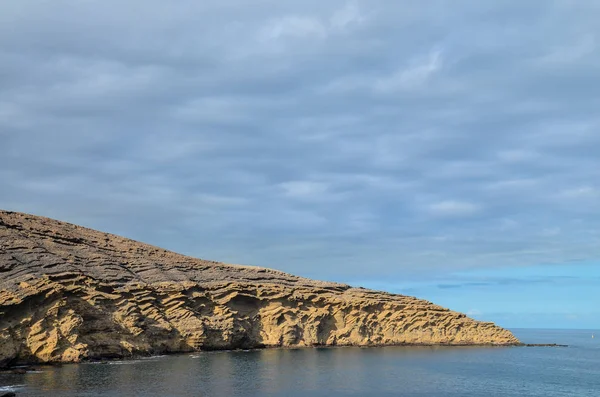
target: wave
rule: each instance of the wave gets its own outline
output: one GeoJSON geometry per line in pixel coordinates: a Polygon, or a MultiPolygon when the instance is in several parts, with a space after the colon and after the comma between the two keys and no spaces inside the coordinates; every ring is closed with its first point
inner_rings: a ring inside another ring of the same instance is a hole
{"type": "Polygon", "coordinates": [[[11,385],[7,386],[0,386],[0,392],[16,392],[25,387],[25,385],[11,385]]]}

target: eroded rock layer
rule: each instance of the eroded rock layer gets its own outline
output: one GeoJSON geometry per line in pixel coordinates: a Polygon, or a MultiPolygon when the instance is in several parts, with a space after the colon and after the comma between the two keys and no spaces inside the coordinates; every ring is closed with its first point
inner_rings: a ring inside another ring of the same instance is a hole
{"type": "Polygon", "coordinates": [[[519,341],[508,331],[493,324],[472,320],[464,315],[416,298],[357,288],[342,284],[315,281],[264,268],[230,265],[188,257],[117,236],[46,218],[0,210],[0,366],[18,362],[75,362],[90,359],[213,349],[249,348],[271,346],[426,344],[515,344],[519,341]]]}

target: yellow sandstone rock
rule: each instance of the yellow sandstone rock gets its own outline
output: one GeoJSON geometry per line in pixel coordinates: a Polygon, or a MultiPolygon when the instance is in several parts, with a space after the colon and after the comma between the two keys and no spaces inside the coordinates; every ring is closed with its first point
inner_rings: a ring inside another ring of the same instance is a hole
{"type": "Polygon", "coordinates": [[[232,265],[191,258],[124,238],[45,218],[19,213],[0,211],[0,366],[15,362],[76,362],[80,360],[202,350],[281,346],[435,344],[469,345],[474,344],[511,345],[519,342],[510,332],[491,323],[479,322],[426,301],[406,296],[351,287],[343,284],[315,281],[264,268],[232,265]]]}

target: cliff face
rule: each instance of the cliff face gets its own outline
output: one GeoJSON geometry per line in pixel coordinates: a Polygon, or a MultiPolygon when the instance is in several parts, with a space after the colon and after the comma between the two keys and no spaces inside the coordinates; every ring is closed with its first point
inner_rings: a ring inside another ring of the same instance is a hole
{"type": "Polygon", "coordinates": [[[191,258],[124,238],[45,218],[19,213],[0,211],[0,367],[15,362],[75,362],[88,359],[213,349],[247,348],[269,346],[424,344],[515,344],[519,341],[508,331],[489,323],[479,322],[426,301],[411,297],[367,290],[340,284],[315,281],[268,269],[230,265],[191,258]]]}

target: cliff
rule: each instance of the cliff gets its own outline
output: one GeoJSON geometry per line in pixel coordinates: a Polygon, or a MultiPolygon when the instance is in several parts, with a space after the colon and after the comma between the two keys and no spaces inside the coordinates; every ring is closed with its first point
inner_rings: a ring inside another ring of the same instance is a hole
{"type": "Polygon", "coordinates": [[[504,345],[517,344],[518,340],[508,331],[493,324],[475,321],[464,315],[416,298],[357,288],[342,284],[315,281],[264,268],[230,265],[188,257],[121,237],[50,219],[20,213],[0,211],[0,367],[17,362],[76,362],[80,360],[201,350],[285,346],[423,344],[485,344],[504,345]]]}

